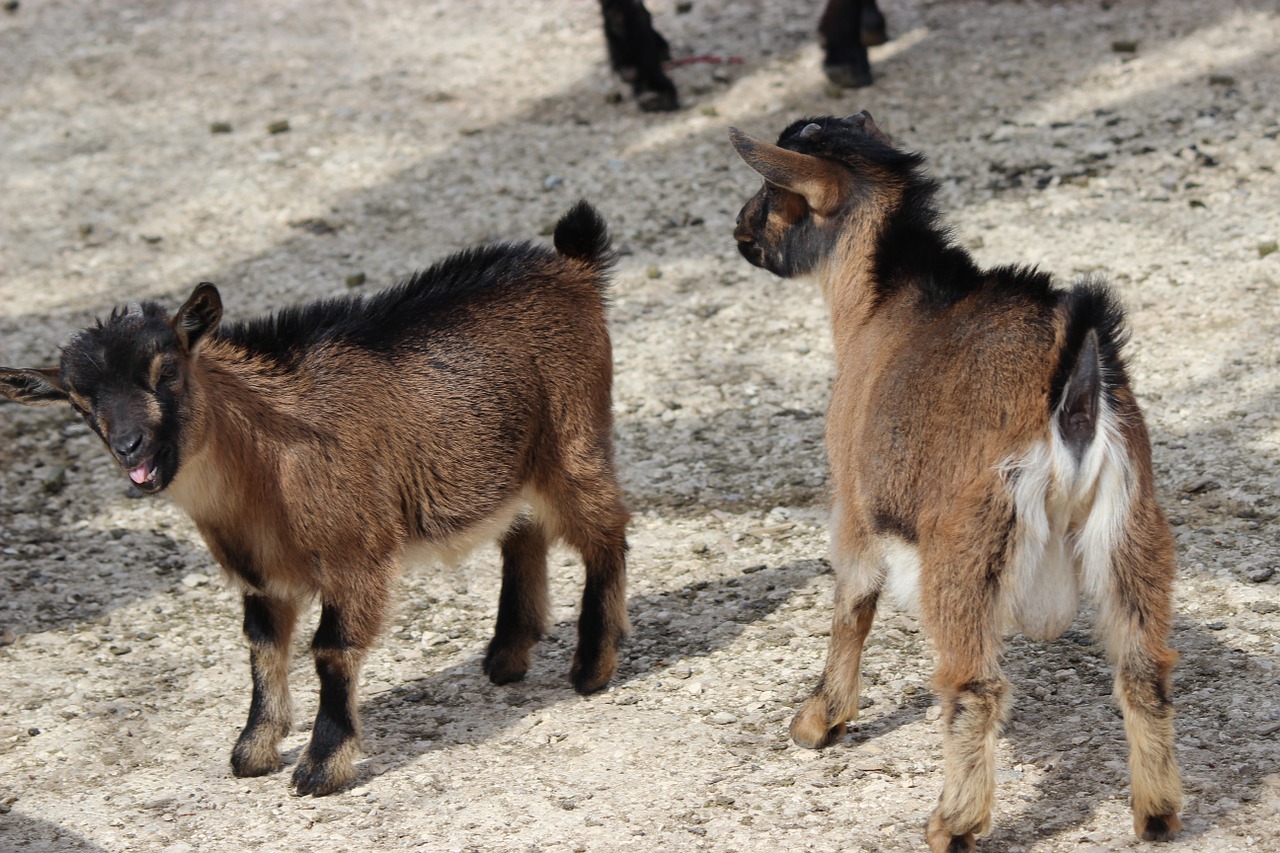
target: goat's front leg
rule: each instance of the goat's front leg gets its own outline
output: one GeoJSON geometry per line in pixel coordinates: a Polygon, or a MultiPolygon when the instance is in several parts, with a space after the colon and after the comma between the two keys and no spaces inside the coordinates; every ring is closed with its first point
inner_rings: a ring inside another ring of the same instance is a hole
{"type": "Polygon", "coordinates": [[[542,638],[548,609],[547,566],[548,539],[543,527],[534,519],[520,519],[502,539],[503,577],[495,633],[488,647],[483,664],[484,671],[495,685],[521,680],[529,670],[532,647],[542,638]]]}
{"type": "Polygon", "coordinates": [[[298,613],[297,605],[293,602],[250,593],[244,595],[244,632],[249,642],[252,679],[252,698],[247,722],[232,752],[231,761],[234,774],[243,777],[263,775],[278,769],[280,762],[278,745],[291,728],[292,711],[288,682],[290,644],[298,613]]]}
{"type": "Polygon", "coordinates": [[[874,619],[878,596],[878,591],[866,592],[862,583],[842,577],[837,582],[830,643],[824,671],[812,693],[790,724],[790,735],[797,745],[814,749],[826,748],[845,734],[847,721],[856,718],[859,708],[861,654],[874,619]]]}
{"type": "Polygon", "coordinates": [[[360,729],[356,695],[356,688],[360,667],[380,628],[386,605],[386,592],[373,578],[363,577],[370,587],[357,591],[348,590],[342,601],[323,601],[319,626],[313,640],[312,649],[320,685],[319,705],[310,741],[293,773],[293,784],[298,794],[324,795],[336,791],[352,779],[355,773],[354,762],[360,751],[360,729]]]}

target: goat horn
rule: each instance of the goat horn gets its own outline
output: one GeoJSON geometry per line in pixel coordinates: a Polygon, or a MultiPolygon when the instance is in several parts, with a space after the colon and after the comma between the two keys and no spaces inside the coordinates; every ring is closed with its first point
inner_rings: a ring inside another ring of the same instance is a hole
{"type": "Polygon", "coordinates": [[[821,135],[822,127],[816,123],[809,123],[797,133],[798,138],[805,140],[812,140],[821,135]]]}

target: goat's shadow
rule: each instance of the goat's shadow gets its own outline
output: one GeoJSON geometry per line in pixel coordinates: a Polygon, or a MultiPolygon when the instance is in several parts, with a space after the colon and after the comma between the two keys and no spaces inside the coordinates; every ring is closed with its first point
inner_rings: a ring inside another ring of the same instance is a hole
{"type": "MultiPolygon", "coordinates": [[[[567,620],[556,624],[536,649],[533,667],[526,681],[501,687],[491,685],[481,673],[481,656],[477,654],[426,677],[407,682],[362,702],[361,712],[367,733],[390,729],[414,743],[408,751],[374,756],[383,771],[402,767],[428,751],[487,740],[538,710],[577,698],[566,678],[576,638],[576,624],[567,620]],[[465,703],[457,698],[459,686],[469,692],[465,703]],[[465,714],[450,710],[466,704],[465,714]]],[[[794,591],[831,569],[824,559],[799,561],[713,581],[698,581],[674,590],[632,596],[627,603],[634,629],[620,650],[618,667],[609,689],[615,690],[681,660],[704,657],[730,646],[748,627],[784,605],[794,591]],[[670,624],[696,610],[698,623],[718,630],[680,629],[670,624]]]]}

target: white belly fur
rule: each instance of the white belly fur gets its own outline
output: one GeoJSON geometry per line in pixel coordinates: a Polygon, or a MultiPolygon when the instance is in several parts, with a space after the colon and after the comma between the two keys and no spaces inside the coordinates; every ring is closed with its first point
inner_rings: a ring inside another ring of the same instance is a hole
{"type": "MultiPolygon", "coordinates": [[[[1115,426],[1114,414],[1102,407],[1096,438],[1078,463],[1056,433],[1002,465],[1016,510],[1017,523],[1009,562],[1002,577],[1001,627],[1016,629],[1034,639],[1053,639],[1064,633],[1078,612],[1081,587],[1097,600],[1110,582],[1111,554],[1126,522],[1134,480],[1133,471],[1115,426]]],[[[883,588],[903,610],[919,614],[921,563],[918,548],[896,536],[882,536],[876,540],[885,572],[883,588]]]]}

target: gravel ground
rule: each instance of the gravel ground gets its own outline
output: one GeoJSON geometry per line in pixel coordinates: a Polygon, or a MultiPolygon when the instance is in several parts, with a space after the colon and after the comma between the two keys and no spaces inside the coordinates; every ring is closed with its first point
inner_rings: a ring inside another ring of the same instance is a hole
{"type": "MultiPolygon", "coordinates": [[[[1104,271],[1133,311],[1132,372],[1153,433],[1159,483],[1179,544],[1176,695],[1187,830],[1175,851],[1273,850],[1280,826],[1278,589],[1280,281],[1280,12],[1274,2],[942,2],[885,0],[894,41],[871,52],[878,83],[853,94],[826,91],[813,38],[817,0],[651,2],[677,56],[742,56],[743,62],[677,68],[686,109],[673,115],[641,115],[608,73],[595,5],[585,0],[511,2],[28,0],[0,15],[0,364],[45,364],[68,335],[117,303],[149,296],[176,305],[196,281],[218,282],[230,316],[244,317],[302,299],[382,286],[461,247],[491,239],[545,239],[556,217],[582,196],[604,211],[623,250],[614,296],[619,460],[632,507],[630,608],[635,629],[611,689],[583,699],[566,682],[581,569],[565,552],[554,557],[555,624],[526,682],[497,689],[478,666],[497,606],[496,549],[482,550],[456,571],[420,565],[405,572],[392,625],[360,683],[367,749],[356,786],[325,799],[290,797],[286,772],[244,781],[231,777],[227,757],[249,701],[247,650],[239,634],[239,607],[189,523],[165,500],[135,500],[96,438],[66,412],[0,406],[0,843],[4,851],[915,850],[942,780],[938,712],[927,689],[931,653],[914,619],[884,611],[869,642],[864,716],[844,741],[820,754],[789,745],[785,725],[822,667],[832,582],[825,556],[823,418],[832,367],[826,317],[817,289],[750,269],[733,250],[732,219],[757,182],[726,144],[728,124],[768,137],[799,115],[872,111],[882,127],[930,157],[959,238],[983,263],[1033,262],[1063,278],[1104,271]]],[[[1011,637],[1006,658],[1016,706],[998,750],[999,798],[987,851],[1100,851],[1132,848],[1122,727],[1086,610],[1065,637],[1047,645],[1011,637]]],[[[313,716],[317,687],[301,636],[293,681],[299,720],[313,716]]],[[[291,764],[308,737],[298,730],[284,744],[291,764]]]]}

